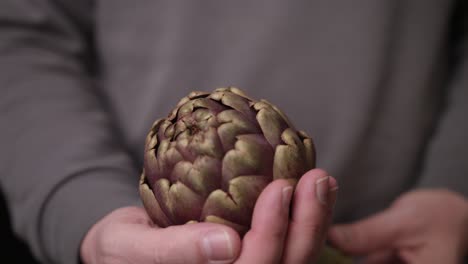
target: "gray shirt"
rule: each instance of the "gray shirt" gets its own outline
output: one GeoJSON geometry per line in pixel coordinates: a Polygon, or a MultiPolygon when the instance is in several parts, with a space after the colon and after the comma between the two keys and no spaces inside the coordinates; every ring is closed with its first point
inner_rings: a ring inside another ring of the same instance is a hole
{"type": "Polygon", "coordinates": [[[401,193],[416,188],[447,188],[468,195],[468,159],[468,118],[468,13],[466,1],[439,0],[281,1],[193,1],[181,0],[149,1],[1,0],[0,5],[0,181],[11,211],[15,232],[28,242],[36,256],[46,262],[72,263],[78,259],[79,243],[90,226],[113,209],[126,205],[139,205],[137,182],[141,171],[144,139],[153,121],[166,115],[179,99],[192,90],[210,91],[220,86],[237,86],[256,98],[265,98],[282,108],[297,127],[306,131],[315,139],[319,166],[329,171],[341,184],[335,221],[347,221],[365,216],[382,209],[401,193]]]}

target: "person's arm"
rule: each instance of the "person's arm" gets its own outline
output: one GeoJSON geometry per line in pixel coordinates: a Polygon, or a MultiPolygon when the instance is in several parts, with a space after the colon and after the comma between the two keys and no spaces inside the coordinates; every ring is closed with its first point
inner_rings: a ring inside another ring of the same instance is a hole
{"type": "Polygon", "coordinates": [[[225,225],[205,223],[159,228],[152,223],[143,208],[129,205],[139,203],[138,190],[139,170],[134,168],[129,157],[119,142],[118,134],[102,104],[95,87],[90,69],[92,52],[89,40],[92,26],[87,18],[93,11],[81,1],[68,0],[67,5],[57,5],[57,1],[2,0],[0,4],[0,124],[0,181],[13,217],[14,229],[31,247],[35,255],[45,263],[77,263],[80,259],[84,263],[113,263],[127,261],[131,263],[208,263],[210,259],[217,263],[287,263],[308,263],[319,256],[336,198],[337,182],[323,170],[313,170],[302,176],[293,194],[293,187],[285,180],[274,181],[266,187],[258,199],[254,212],[252,226],[242,241],[234,230],[225,225]]]}
{"type": "Polygon", "coordinates": [[[102,217],[116,208],[137,203],[138,195],[137,191],[139,172],[134,169],[131,160],[121,145],[117,132],[99,99],[90,68],[93,64],[91,39],[93,6],[87,1],[70,1],[66,3],[55,1],[1,0],[0,5],[0,147],[0,182],[7,199],[15,232],[30,245],[34,254],[45,263],[69,263],[78,262],[79,246],[87,230],[102,217]]]}
{"type": "Polygon", "coordinates": [[[406,263],[446,263],[455,264],[462,263],[464,257],[466,262],[468,254],[468,143],[467,137],[468,131],[468,1],[459,1],[460,5],[457,10],[459,15],[456,28],[458,32],[456,54],[457,63],[454,67],[453,79],[448,86],[445,107],[435,134],[428,147],[426,158],[424,164],[422,176],[415,188],[397,198],[390,207],[364,219],[348,224],[336,225],[332,227],[329,236],[334,245],[351,254],[366,256],[367,263],[393,263],[402,260],[406,263]]]}
{"type": "Polygon", "coordinates": [[[467,138],[468,132],[468,24],[468,5],[466,1],[459,1],[459,5],[456,8],[457,15],[454,25],[454,33],[455,40],[453,50],[455,58],[454,72],[448,86],[445,106],[435,133],[428,147],[427,154],[423,166],[422,178],[417,186],[421,188],[447,188],[468,197],[468,142],[467,138]]]}

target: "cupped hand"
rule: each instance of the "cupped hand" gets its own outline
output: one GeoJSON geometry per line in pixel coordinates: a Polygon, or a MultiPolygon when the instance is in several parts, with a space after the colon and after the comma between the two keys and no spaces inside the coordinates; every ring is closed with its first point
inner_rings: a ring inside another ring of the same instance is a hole
{"type": "Polygon", "coordinates": [[[254,211],[251,228],[242,240],[234,230],[226,226],[212,223],[198,223],[160,228],[153,225],[143,208],[135,207],[120,208],[107,215],[91,228],[83,240],[80,251],[82,261],[87,264],[111,264],[150,263],[154,264],[165,263],[171,264],[184,263],[214,263],[218,264],[231,263],[243,264],[298,263],[308,263],[317,257],[322,247],[331,218],[336,195],[337,182],[323,170],[315,169],[306,173],[299,181],[294,191],[293,187],[287,180],[275,180],[266,187],[258,198],[254,211]]]}
{"type": "Polygon", "coordinates": [[[463,196],[447,190],[420,190],[406,193],[396,200],[390,208],[366,219],[350,224],[333,226],[328,234],[331,240],[337,247],[350,254],[365,256],[365,263],[402,263],[417,264],[421,263],[428,264],[455,264],[462,263],[463,256],[468,253],[468,202],[463,196]]]}

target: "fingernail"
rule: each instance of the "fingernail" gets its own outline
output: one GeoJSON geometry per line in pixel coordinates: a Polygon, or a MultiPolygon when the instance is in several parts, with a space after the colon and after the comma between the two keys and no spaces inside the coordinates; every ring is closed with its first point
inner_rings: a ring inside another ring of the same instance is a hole
{"type": "Polygon", "coordinates": [[[286,186],[288,187],[283,187],[282,192],[282,199],[283,207],[285,212],[289,212],[290,205],[292,196],[293,188],[292,186],[286,186]]]}
{"type": "Polygon", "coordinates": [[[233,260],[234,256],[232,242],[227,232],[223,230],[214,230],[208,232],[202,240],[202,247],[206,257],[212,263],[222,264],[223,263],[229,263],[233,260]]]}
{"type": "Polygon", "coordinates": [[[319,178],[316,182],[316,195],[319,202],[325,205],[327,204],[329,187],[328,186],[329,175],[325,177],[319,178]]]}

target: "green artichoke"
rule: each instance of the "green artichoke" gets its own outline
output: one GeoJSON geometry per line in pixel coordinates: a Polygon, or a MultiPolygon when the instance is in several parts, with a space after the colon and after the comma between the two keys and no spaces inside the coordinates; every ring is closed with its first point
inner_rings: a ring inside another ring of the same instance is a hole
{"type": "Polygon", "coordinates": [[[140,179],[140,195],[145,208],[152,220],[160,227],[164,227],[192,222],[213,222],[227,225],[235,229],[242,237],[250,227],[255,202],[264,187],[273,180],[283,178],[295,182],[307,171],[315,167],[315,151],[313,141],[305,132],[296,130],[284,113],[266,100],[254,100],[237,88],[218,88],[211,93],[203,92],[193,92],[181,99],[173,111],[165,118],[156,120],[148,134],[145,144],[143,172],[140,179]]]}

